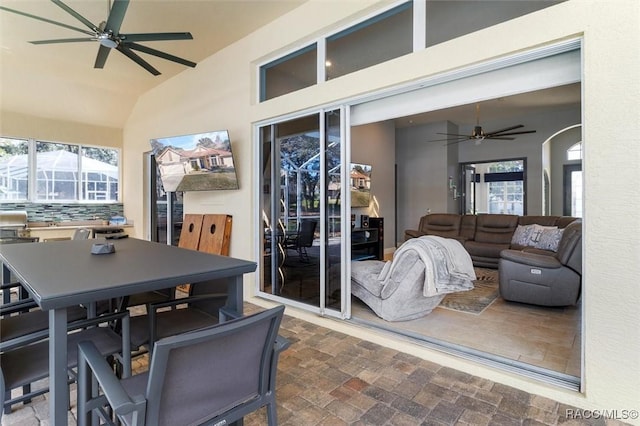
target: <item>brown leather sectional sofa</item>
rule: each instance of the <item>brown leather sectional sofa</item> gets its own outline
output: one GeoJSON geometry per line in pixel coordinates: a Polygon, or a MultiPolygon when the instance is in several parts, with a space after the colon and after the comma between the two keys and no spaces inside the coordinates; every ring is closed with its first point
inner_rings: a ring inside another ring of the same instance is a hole
{"type": "MultiPolygon", "coordinates": [[[[566,216],[523,216],[498,214],[465,215],[455,214],[435,213],[421,217],[418,230],[405,230],[405,240],[425,235],[435,235],[447,238],[453,238],[459,240],[471,256],[474,266],[493,268],[497,270],[501,251],[507,249],[523,250],[526,246],[520,246],[512,243],[514,233],[519,225],[530,225],[535,224],[543,226],[555,226],[563,229],[577,218],[566,216]]],[[[528,247],[529,251],[534,250],[528,247]]]]}

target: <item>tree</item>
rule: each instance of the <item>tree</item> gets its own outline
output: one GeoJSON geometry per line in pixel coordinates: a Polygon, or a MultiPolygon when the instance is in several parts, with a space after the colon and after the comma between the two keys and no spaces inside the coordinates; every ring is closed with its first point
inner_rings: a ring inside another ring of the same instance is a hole
{"type": "Polygon", "coordinates": [[[319,168],[319,152],[320,146],[318,138],[306,135],[299,135],[282,139],[281,144],[281,168],[287,171],[287,178],[296,179],[297,173],[300,173],[301,188],[298,188],[301,194],[303,200],[303,204],[308,209],[312,209],[316,208],[316,204],[320,177],[319,168]]]}

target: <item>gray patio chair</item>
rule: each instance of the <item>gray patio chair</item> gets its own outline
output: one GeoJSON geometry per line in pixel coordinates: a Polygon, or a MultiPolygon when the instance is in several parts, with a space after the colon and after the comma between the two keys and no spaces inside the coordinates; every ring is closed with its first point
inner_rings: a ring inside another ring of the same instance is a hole
{"type": "MultiPolygon", "coordinates": [[[[47,387],[31,390],[30,385],[35,382],[47,377],[49,373],[49,343],[48,329],[32,333],[29,337],[36,343],[21,345],[0,353],[0,402],[6,413],[10,412],[13,405],[22,402],[29,402],[33,397],[49,392],[47,387]],[[11,390],[23,387],[22,394],[11,398],[11,390]]],[[[78,358],[77,351],[79,341],[91,340],[97,348],[99,356],[104,357],[112,356],[119,361],[124,378],[131,375],[131,365],[129,335],[129,319],[128,312],[121,312],[68,323],[68,365],[70,382],[74,380],[75,374],[71,369],[76,367],[78,358]],[[122,321],[122,335],[116,333],[111,326],[114,321],[122,321]]],[[[0,410],[0,420],[2,417],[2,410],[0,410]]]]}
{"type": "MultiPolygon", "coordinates": [[[[240,317],[240,314],[225,307],[228,295],[224,293],[209,293],[197,285],[191,285],[189,289],[189,296],[157,303],[151,303],[147,305],[146,314],[136,315],[131,318],[131,346],[137,351],[134,356],[153,351],[154,343],[160,339],[203,328],[210,327],[226,320],[240,317]]],[[[219,292],[226,290],[226,285],[221,280],[219,292]]]]}
{"type": "Polygon", "coordinates": [[[290,345],[287,340],[277,335],[284,310],[284,305],[263,312],[229,321],[216,326],[163,339],[156,342],[148,372],[123,379],[117,378],[91,342],[80,342],[78,354],[78,424],[82,426],[96,420],[111,421],[110,412],[126,425],[171,425],[229,424],[266,405],[269,425],[277,425],[275,390],[275,382],[279,353],[290,345]]]}
{"type": "MultiPolygon", "coordinates": [[[[3,305],[0,309],[0,352],[10,351],[19,347],[31,344],[48,337],[49,312],[40,310],[32,299],[24,299],[3,305]]],[[[87,318],[87,309],[81,306],[75,306],[67,309],[67,319],[70,324],[87,318]]],[[[27,395],[31,394],[31,383],[26,383],[23,387],[22,391],[23,395],[27,395]]],[[[98,313],[101,314],[106,312],[105,306],[99,305],[97,309],[98,313]]],[[[5,406],[7,413],[11,411],[11,403],[5,406]]],[[[26,403],[30,402],[29,397],[21,400],[26,403]]],[[[5,398],[9,400],[11,396],[7,395],[5,398]]]]}

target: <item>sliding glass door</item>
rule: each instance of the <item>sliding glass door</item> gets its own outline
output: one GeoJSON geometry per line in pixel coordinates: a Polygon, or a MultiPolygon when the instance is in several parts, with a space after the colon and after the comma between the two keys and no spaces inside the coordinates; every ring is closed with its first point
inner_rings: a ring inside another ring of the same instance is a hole
{"type": "Polygon", "coordinates": [[[317,309],[322,313],[327,309],[341,311],[342,260],[344,256],[341,227],[345,209],[340,200],[343,189],[341,111],[333,110],[266,125],[259,128],[262,172],[260,186],[261,247],[262,253],[260,291],[273,296],[282,297],[317,309]]]}

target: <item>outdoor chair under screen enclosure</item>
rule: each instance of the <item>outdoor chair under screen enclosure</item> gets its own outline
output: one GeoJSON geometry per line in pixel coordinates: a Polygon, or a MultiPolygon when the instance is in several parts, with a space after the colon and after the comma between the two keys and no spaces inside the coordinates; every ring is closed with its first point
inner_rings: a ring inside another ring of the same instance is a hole
{"type": "Polygon", "coordinates": [[[312,247],[316,229],[318,222],[314,220],[303,220],[300,225],[297,232],[290,235],[287,235],[284,244],[286,249],[291,249],[297,251],[301,262],[309,262],[310,260],[307,248],[312,247]]]}
{"type": "Polygon", "coordinates": [[[162,339],[156,342],[148,371],[128,378],[118,379],[90,341],[79,344],[78,391],[78,424],[82,426],[99,419],[108,422],[116,419],[127,425],[172,425],[229,424],[266,405],[269,425],[277,425],[275,391],[275,381],[279,354],[290,343],[277,335],[285,307],[280,306],[256,314],[236,319],[211,327],[162,339]]]}

